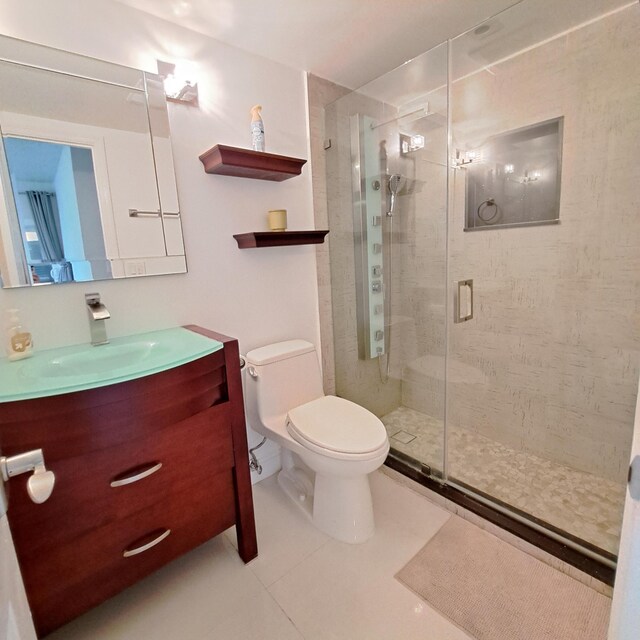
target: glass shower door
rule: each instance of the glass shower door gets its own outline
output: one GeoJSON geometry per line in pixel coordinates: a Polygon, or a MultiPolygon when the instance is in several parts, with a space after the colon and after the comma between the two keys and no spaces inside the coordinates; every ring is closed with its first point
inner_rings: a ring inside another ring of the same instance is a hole
{"type": "Polygon", "coordinates": [[[632,141],[640,136],[637,108],[640,91],[618,72],[639,52],[640,11],[637,4],[580,25],[568,22],[562,35],[557,25],[531,18],[531,2],[525,1],[450,42],[450,144],[448,256],[449,308],[447,382],[447,481],[609,558],[617,552],[640,361],[640,331],[636,320],[638,311],[640,225],[637,218],[637,185],[640,178],[632,141]],[[463,319],[471,310],[469,279],[473,281],[473,318],[463,319]]]}
{"type": "Polygon", "coordinates": [[[445,43],[325,107],[325,138],[331,141],[326,153],[332,304],[336,382],[336,393],[369,409],[381,418],[387,429],[393,453],[420,471],[442,478],[444,465],[445,357],[446,346],[447,120],[447,47],[445,43]]]}

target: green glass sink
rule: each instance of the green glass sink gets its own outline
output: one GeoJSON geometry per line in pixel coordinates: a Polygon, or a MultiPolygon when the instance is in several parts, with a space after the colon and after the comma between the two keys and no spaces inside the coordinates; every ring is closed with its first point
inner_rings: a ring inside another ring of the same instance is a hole
{"type": "Polygon", "coordinates": [[[30,358],[14,362],[0,358],[0,403],[56,395],[95,388],[142,377],[176,367],[222,349],[222,343],[178,326],[170,329],[112,339],[108,344],[97,346],[86,344],[37,352],[30,358]]]}

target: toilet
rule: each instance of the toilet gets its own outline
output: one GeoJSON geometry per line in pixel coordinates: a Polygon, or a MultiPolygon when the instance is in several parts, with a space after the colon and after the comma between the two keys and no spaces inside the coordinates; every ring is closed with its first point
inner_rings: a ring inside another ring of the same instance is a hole
{"type": "Polygon", "coordinates": [[[246,374],[245,386],[247,409],[250,425],[254,430],[282,446],[282,469],[278,476],[278,483],[284,491],[307,515],[319,529],[336,539],[353,544],[364,542],[374,534],[374,517],[368,475],[382,465],[389,451],[387,433],[381,421],[365,408],[342,398],[324,395],[320,367],[315,345],[303,340],[289,340],[252,350],[246,356],[246,374]]]}

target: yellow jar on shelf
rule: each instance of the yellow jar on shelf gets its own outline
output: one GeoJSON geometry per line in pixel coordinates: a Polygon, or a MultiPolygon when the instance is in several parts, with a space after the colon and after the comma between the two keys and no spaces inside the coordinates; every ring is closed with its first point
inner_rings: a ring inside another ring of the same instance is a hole
{"type": "Polygon", "coordinates": [[[275,231],[285,231],[287,227],[287,211],[283,209],[284,210],[269,210],[268,215],[268,225],[270,230],[275,231]]]}

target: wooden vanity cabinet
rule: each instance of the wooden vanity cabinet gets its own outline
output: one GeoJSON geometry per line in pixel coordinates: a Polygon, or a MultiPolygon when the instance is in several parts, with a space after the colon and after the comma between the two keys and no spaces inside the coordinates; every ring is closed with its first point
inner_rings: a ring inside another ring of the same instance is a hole
{"type": "Polygon", "coordinates": [[[32,449],[43,448],[46,464],[56,475],[56,486],[48,501],[39,505],[28,499],[25,476],[16,476],[7,483],[10,526],[37,632],[40,638],[177,557],[236,524],[239,554],[246,563],[257,555],[257,550],[237,340],[193,326],[188,328],[223,342],[224,349],[173,369],[131,381],[85,391],[0,405],[0,446],[7,457],[32,449]]]}

